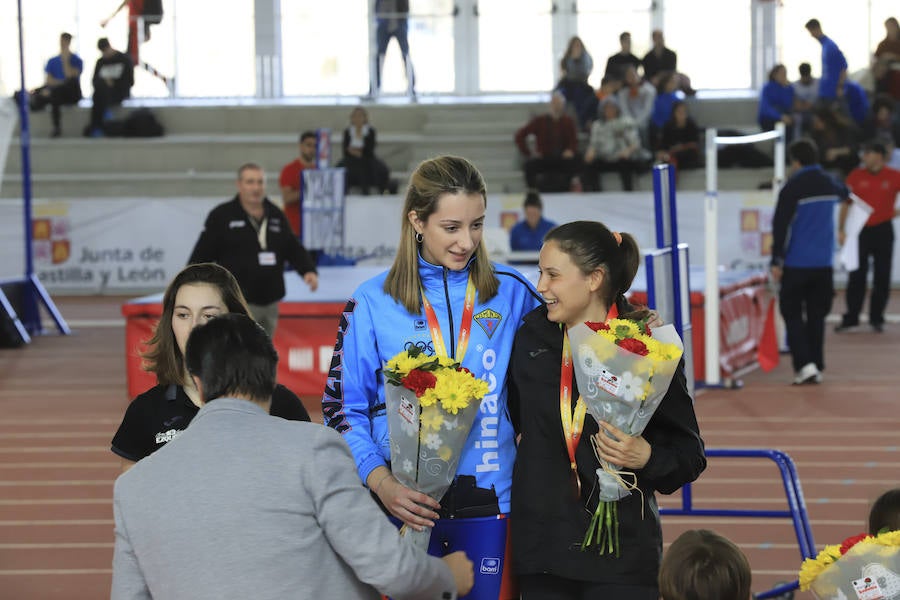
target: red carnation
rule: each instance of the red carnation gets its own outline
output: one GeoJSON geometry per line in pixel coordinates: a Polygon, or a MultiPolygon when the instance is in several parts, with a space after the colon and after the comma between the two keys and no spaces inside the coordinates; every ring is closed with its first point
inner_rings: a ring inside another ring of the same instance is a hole
{"type": "Polygon", "coordinates": [[[458,372],[463,372],[469,374],[471,374],[471,372],[468,368],[460,366],[457,369],[458,372]]]}
{"type": "Polygon", "coordinates": [[[618,345],[625,350],[636,355],[645,356],[649,354],[649,351],[646,345],[640,340],[632,338],[626,338],[618,341],[618,345]]]}
{"type": "Polygon", "coordinates": [[[594,331],[604,330],[606,331],[611,328],[604,322],[594,322],[586,321],[585,323],[588,327],[594,331]]]}
{"type": "Polygon", "coordinates": [[[864,533],[858,535],[850,537],[844,540],[840,548],[840,554],[843,555],[848,551],[855,545],[869,536],[868,534],[864,533]]]}
{"type": "Polygon", "coordinates": [[[428,389],[434,388],[436,384],[436,376],[431,372],[414,369],[402,378],[401,382],[404,387],[415,392],[416,397],[421,397],[424,392],[428,389]]]}

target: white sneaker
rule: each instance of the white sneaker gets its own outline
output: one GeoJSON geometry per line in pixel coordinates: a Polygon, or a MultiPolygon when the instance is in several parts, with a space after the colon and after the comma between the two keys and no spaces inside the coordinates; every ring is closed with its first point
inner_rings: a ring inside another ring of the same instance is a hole
{"type": "Polygon", "coordinates": [[[807,363],[796,373],[793,382],[794,385],[810,384],[815,383],[821,383],[822,379],[822,375],[814,363],[807,363]]]}

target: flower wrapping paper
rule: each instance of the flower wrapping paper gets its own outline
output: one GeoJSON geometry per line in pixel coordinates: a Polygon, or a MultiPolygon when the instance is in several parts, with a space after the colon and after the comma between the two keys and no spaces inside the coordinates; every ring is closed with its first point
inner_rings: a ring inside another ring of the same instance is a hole
{"type": "MultiPolygon", "coordinates": [[[[414,391],[385,381],[386,410],[388,421],[391,455],[391,469],[397,480],[405,486],[424,493],[437,500],[443,496],[455,478],[461,452],[480,407],[480,401],[474,400],[454,414],[446,411],[439,402],[428,406],[422,406],[414,391]]],[[[425,532],[417,532],[409,528],[404,535],[414,544],[427,551],[431,530],[427,528],[425,532]]]]}
{"type": "Polygon", "coordinates": [[[819,600],[900,600],[900,547],[868,543],[860,543],[852,547],[836,561],[823,570],[810,585],[810,589],[819,600]]]}
{"type": "Polygon", "coordinates": [[[632,436],[641,434],[666,393],[678,367],[683,350],[683,344],[673,325],[666,325],[652,330],[652,338],[657,341],[674,345],[679,352],[667,360],[651,355],[643,356],[627,351],[629,344],[617,345],[583,324],[568,329],[574,363],[574,371],[580,395],[585,402],[589,413],[598,421],[606,421],[632,436]]]}

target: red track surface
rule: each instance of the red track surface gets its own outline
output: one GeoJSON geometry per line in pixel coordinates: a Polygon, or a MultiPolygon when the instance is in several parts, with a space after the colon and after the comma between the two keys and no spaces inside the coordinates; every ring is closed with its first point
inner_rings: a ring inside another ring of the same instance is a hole
{"type": "MultiPolygon", "coordinates": [[[[99,298],[56,298],[57,304],[76,332],[69,338],[48,334],[22,349],[0,351],[0,583],[0,597],[12,599],[95,599],[109,596],[113,534],[111,506],[112,485],[119,465],[108,445],[126,407],[124,345],[124,327],[119,310],[122,298],[99,298]]],[[[791,387],[787,356],[773,373],[752,372],[745,377],[743,390],[709,390],[697,395],[696,406],[703,437],[711,448],[778,448],[796,461],[818,549],[864,530],[869,505],[882,490],[900,485],[900,364],[895,353],[900,343],[900,325],[889,324],[885,333],[827,334],[827,380],[820,386],[791,387]]],[[[687,528],[711,528],[733,539],[747,554],[753,567],[754,592],[769,590],[776,582],[794,580],[801,561],[796,539],[789,520],[694,517],[664,517],[666,542],[687,528]]],[[[694,487],[694,507],[786,509],[785,495],[775,463],[753,459],[711,459],[711,465],[694,487]]],[[[314,418],[319,416],[318,397],[305,400],[314,418]]],[[[678,507],[678,495],[660,499],[663,506],[678,507]]],[[[796,598],[812,598],[811,594],[797,594],[796,598]]]]}

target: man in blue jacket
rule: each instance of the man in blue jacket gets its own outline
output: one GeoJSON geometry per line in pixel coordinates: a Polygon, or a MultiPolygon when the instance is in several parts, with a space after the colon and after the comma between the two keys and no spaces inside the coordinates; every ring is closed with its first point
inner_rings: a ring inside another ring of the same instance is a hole
{"type": "Polygon", "coordinates": [[[835,244],[835,205],[847,197],[846,188],[826,173],[818,163],[818,151],[812,140],[800,139],[791,144],[789,151],[792,173],[779,193],[772,224],[773,236],[771,271],[773,279],[780,282],[779,307],[784,320],[795,373],[793,384],[821,383],[824,366],[824,341],[825,319],[831,308],[834,293],[833,280],[833,255],[835,244]]]}
{"type": "Polygon", "coordinates": [[[844,55],[835,42],[824,34],[820,22],[816,19],[810,19],[805,26],[811,36],[818,40],[822,47],[822,71],[819,83],[819,100],[826,101],[834,101],[843,91],[843,85],[846,79],[848,65],[844,55]]]}

